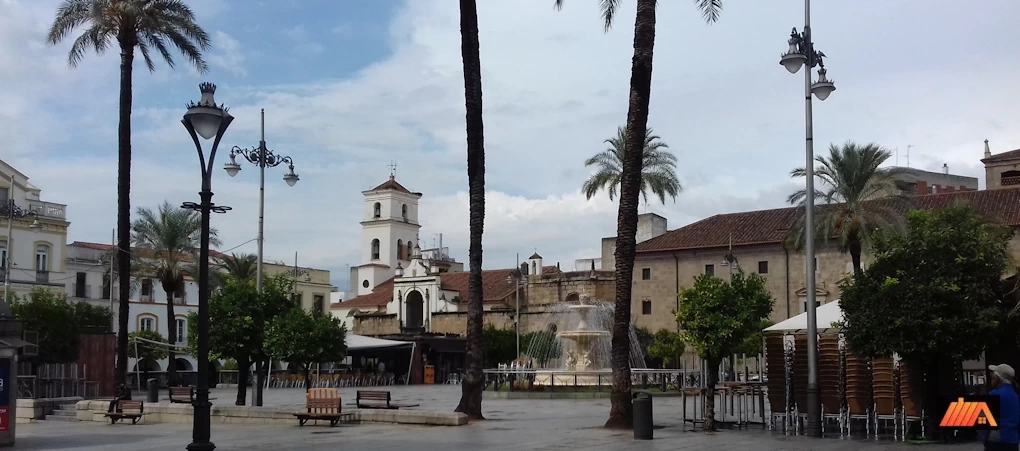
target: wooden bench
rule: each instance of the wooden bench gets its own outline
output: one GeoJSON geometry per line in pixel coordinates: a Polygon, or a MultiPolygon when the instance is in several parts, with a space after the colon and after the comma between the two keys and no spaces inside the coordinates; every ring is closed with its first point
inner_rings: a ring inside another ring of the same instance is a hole
{"type": "Polygon", "coordinates": [[[412,407],[416,407],[420,404],[403,404],[391,402],[391,395],[389,391],[374,391],[358,390],[356,396],[356,404],[358,408],[363,408],[370,409],[374,408],[383,409],[396,409],[412,407]],[[369,401],[368,405],[362,401],[369,401]]]}
{"type": "Polygon", "coordinates": [[[118,402],[115,412],[110,412],[105,414],[106,417],[110,418],[111,424],[113,424],[122,419],[131,419],[133,425],[138,423],[144,414],[144,409],[142,401],[122,400],[118,402]]]}
{"type": "Polygon", "coordinates": [[[190,387],[168,387],[169,393],[169,399],[171,403],[183,403],[192,404],[194,401],[194,388],[189,386],[190,387]]]}
{"type": "Polygon", "coordinates": [[[337,389],[313,389],[306,393],[306,412],[296,413],[292,414],[299,420],[299,426],[304,426],[307,421],[312,420],[328,420],[331,428],[342,420],[349,421],[353,419],[353,413],[342,413],[342,401],[337,389]]]}

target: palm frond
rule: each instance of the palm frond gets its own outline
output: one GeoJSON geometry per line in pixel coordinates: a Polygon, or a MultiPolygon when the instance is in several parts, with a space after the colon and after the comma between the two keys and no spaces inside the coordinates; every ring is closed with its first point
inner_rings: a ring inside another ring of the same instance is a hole
{"type": "Polygon", "coordinates": [[[722,0],[694,0],[697,7],[701,12],[706,22],[711,24],[717,22],[720,16],[722,9],[722,0]]]}
{"type": "MultiPolygon", "coordinates": [[[[667,195],[675,200],[682,190],[682,186],[676,174],[677,157],[667,150],[668,146],[648,127],[645,135],[643,153],[641,192],[646,205],[649,191],[664,204],[667,195]]],[[[617,197],[622,171],[622,162],[626,152],[625,128],[619,127],[615,136],[605,140],[609,147],[584,161],[586,167],[593,167],[597,169],[582,185],[582,191],[589,200],[601,190],[606,190],[612,201],[617,197]]]]}

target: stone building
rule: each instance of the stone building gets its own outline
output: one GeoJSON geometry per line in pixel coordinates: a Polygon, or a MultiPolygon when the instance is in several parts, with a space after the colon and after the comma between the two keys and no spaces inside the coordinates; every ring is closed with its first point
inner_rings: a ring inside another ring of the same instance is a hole
{"type": "MultiPolygon", "coordinates": [[[[663,231],[664,227],[650,228],[653,217],[639,223],[639,229],[646,223],[645,240],[638,243],[635,263],[632,300],[632,317],[635,324],[653,330],[679,327],[672,312],[677,308],[679,288],[692,286],[695,276],[708,273],[725,278],[729,272],[738,268],[765,276],[768,288],[775,300],[771,321],[778,322],[806,311],[805,254],[790,243],[789,236],[803,214],[803,209],[793,207],[716,215],[668,232],[663,231]]],[[[972,178],[921,171],[910,173],[916,175],[914,196],[910,200],[913,208],[937,210],[960,204],[966,204],[1014,228],[1020,227],[1020,190],[1003,188],[1020,188],[1020,149],[992,156],[985,142],[986,190],[978,191],[972,178]]],[[[834,243],[820,243],[816,248],[816,301],[819,305],[839,299],[841,284],[852,271],[850,255],[839,252],[834,243]]],[[[602,247],[603,267],[615,250],[615,239],[605,238],[602,247]]],[[[1014,258],[1020,257],[1020,238],[1014,237],[1009,245],[1014,258]]],[[[865,265],[870,256],[864,252],[865,265]]]]}

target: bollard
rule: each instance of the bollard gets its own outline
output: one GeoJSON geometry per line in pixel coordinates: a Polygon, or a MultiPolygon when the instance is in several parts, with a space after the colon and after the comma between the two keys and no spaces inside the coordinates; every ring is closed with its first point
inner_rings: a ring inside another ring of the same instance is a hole
{"type": "Polygon", "coordinates": [[[653,439],[652,397],[648,394],[644,393],[638,393],[634,395],[633,403],[633,425],[634,439],[639,440],[649,440],[653,439]]]}
{"type": "Polygon", "coordinates": [[[157,403],[159,395],[158,394],[159,387],[158,384],[158,380],[154,378],[147,379],[147,402],[152,403],[157,403]]]}

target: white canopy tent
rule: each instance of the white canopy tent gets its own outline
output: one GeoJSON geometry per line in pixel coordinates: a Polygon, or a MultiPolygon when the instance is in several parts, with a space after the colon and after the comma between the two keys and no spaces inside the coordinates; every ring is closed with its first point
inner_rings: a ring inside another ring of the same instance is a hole
{"type": "MultiPolygon", "coordinates": [[[[823,333],[834,330],[832,323],[842,321],[843,315],[841,308],[839,306],[839,300],[834,301],[817,307],[816,312],[816,325],[818,333],[823,333]]],[[[807,332],[807,313],[805,312],[764,329],[764,333],[786,333],[807,332]]]]}
{"type": "Polygon", "coordinates": [[[384,348],[403,346],[413,346],[414,342],[410,342],[382,339],[348,333],[345,338],[348,351],[356,351],[369,349],[384,348]]]}

